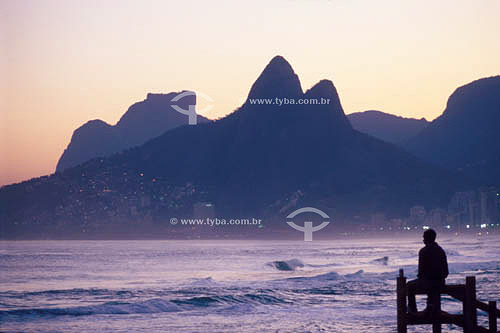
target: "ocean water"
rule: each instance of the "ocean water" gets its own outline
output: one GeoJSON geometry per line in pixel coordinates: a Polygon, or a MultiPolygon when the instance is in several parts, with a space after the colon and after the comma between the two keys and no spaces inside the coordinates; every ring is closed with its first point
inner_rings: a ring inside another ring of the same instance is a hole
{"type": "MultiPolygon", "coordinates": [[[[0,332],[268,332],[396,332],[396,278],[399,268],[404,268],[407,278],[415,278],[418,249],[422,246],[419,234],[409,238],[394,237],[390,239],[317,241],[312,242],[290,241],[8,241],[0,242],[0,332]]],[[[466,275],[476,275],[479,300],[500,300],[500,236],[467,237],[444,236],[439,242],[447,251],[450,270],[449,283],[463,283],[466,275]]],[[[460,312],[462,304],[443,296],[443,308],[450,312],[460,312]]],[[[443,332],[460,332],[460,328],[443,325],[443,332]]],[[[426,332],[429,326],[411,327],[410,332],[426,332]]],[[[425,307],[425,296],[419,300],[419,308],[425,307]]],[[[480,311],[480,323],[488,318],[480,311]]]]}

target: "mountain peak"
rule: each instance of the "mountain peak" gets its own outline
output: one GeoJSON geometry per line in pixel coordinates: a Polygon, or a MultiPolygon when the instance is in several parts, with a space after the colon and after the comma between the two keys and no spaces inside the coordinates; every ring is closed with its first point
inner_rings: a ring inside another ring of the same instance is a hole
{"type": "Polygon", "coordinates": [[[498,134],[500,130],[500,76],[494,76],[473,81],[456,89],[448,100],[446,108],[442,115],[435,119],[423,130],[409,141],[405,147],[417,156],[447,168],[456,169],[482,164],[500,155],[500,144],[498,144],[498,134]]]}
{"type": "Polygon", "coordinates": [[[306,92],[306,96],[307,95],[311,97],[332,97],[338,99],[338,95],[335,87],[332,81],[326,79],[322,79],[306,92]]]}
{"type": "Polygon", "coordinates": [[[500,76],[494,76],[490,77],[482,78],[471,82],[456,89],[449,98],[448,100],[446,109],[443,114],[444,117],[468,117],[473,115],[478,116],[494,116],[498,113],[496,111],[500,105],[500,98],[498,92],[500,89],[500,76]]]}
{"type": "Polygon", "coordinates": [[[264,70],[263,73],[270,72],[278,75],[287,76],[292,76],[295,74],[293,69],[289,62],[283,57],[279,55],[278,55],[274,57],[273,57],[264,70]]]}
{"type": "Polygon", "coordinates": [[[268,64],[253,85],[249,93],[248,98],[268,98],[285,97],[294,98],[302,95],[302,90],[299,79],[286,59],[278,55],[273,58],[268,64]]]}
{"type": "MultiPolygon", "coordinates": [[[[188,123],[188,117],[171,108],[174,103],[186,111],[190,105],[196,105],[196,96],[194,92],[186,90],[180,92],[162,93],[148,93],[145,100],[133,104],[122,116],[116,125],[110,125],[99,119],[89,121],[75,130],[70,142],[57,163],[56,172],[78,165],[98,156],[107,156],[134,146],[138,146],[153,138],[158,136],[171,129],[188,123]],[[182,97],[177,101],[171,100],[183,93],[190,93],[182,97]]],[[[198,115],[196,120],[200,123],[208,122],[207,118],[198,115]]]]}
{"type": "Polygon", "coordinates": [[[196,92],[188,90],[183,90],[178,92],[162,93],[147,93],[146,100],[144,101],[152,102],[156,102],[165,103],[169,105],[172,104],[172,99],[182,94],[185,97],[180,97],[179,102],[180,103],[187,101],[193,105],[197,104],[196,103],[196,92]]]}

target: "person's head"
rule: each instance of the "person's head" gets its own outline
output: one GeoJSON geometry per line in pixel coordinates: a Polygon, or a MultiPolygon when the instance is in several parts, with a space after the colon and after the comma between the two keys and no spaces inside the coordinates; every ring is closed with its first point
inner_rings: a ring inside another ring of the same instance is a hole
{"type": "Polygon", "coordinates": [[[423,234],[423,240],[424,244],[430,244],[434,242],[435,242],[436,236],[437,236],[436,232],[432,229],[427,229],[423,234]]]}

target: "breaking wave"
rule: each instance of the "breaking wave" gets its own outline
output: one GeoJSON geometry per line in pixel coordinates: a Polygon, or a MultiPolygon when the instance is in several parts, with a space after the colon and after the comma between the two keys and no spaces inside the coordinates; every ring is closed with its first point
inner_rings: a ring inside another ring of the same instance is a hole
{"type": "Polygon", "coordinates": [[[199,308],[228,306],[233,307],[236,305],[257,305],[261,304],[265,305],[290,303],[290,301],[271,293],[247,293],[238,295],[204,296],[167,300],[158,298],[137,302],[120,302],[114,301],[96,305],[82,306],[62,308],[35,308],[0,311],[0,320],[4,320],[10,317],[19,317],[66,316],[83,316],[113,314],[117,315],[138,314],[147,314],[185,311],[199,308]]]}
{"type": "Polygon", "coordinates": [[[61,315],[76,316],[86,315],[107,314],[122,314],[145,313],[152,313],[167,312],[180,311],[180,308],[172,302],[159,299],[154,299],[136,303],[120,302],[108,302],[98,305],[74,307],[62,308],[43,308],[21,309],[4,311],[0,311],[0,318],[7,316],[57,316],[61,315]]]}
{"type": "Polygon", "coordinates": [[[377,259],[372,260],[372,263],[384,265],[388,265],[389,259],[389,257],[387,256],[382,257],[377,259]]]}
{"type": "Polygon", "coordinates": [[[304,263],[298,259],[289,259],[291,260],[281,261],[274,261],[267,264],[267,265],[275,268],[281,271],[293,271],[300,267],[300,268],[304,267],[304,263]]]}

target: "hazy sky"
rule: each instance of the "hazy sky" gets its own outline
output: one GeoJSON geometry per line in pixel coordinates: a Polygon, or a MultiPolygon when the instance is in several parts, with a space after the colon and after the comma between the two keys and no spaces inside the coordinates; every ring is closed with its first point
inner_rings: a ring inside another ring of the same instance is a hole
{"type": "Polygon", "coordinates": [[[228,114],[244,101],[251,85],[272,57],[280,53],[289,61],[300,78],[304,91],[323,78],[332,80],[336,86],[346,113],[375,109],[403,116],[433,119],[443,111],[448,97],[457,87],[479,78],[500,74],[500,0],[450,1],[267,0],[263,1],[112,1],[108,0],[0,1],[0,185],[19,181],[53,172],[59,157],[69,142],[73,131],[88,120],[99,118],[113,125],[132,103],[143,100],[148,92],[168,92],[189,89],[201,91],[214,99],[214,107],[206,116],[214,118],[228,114]]]}

